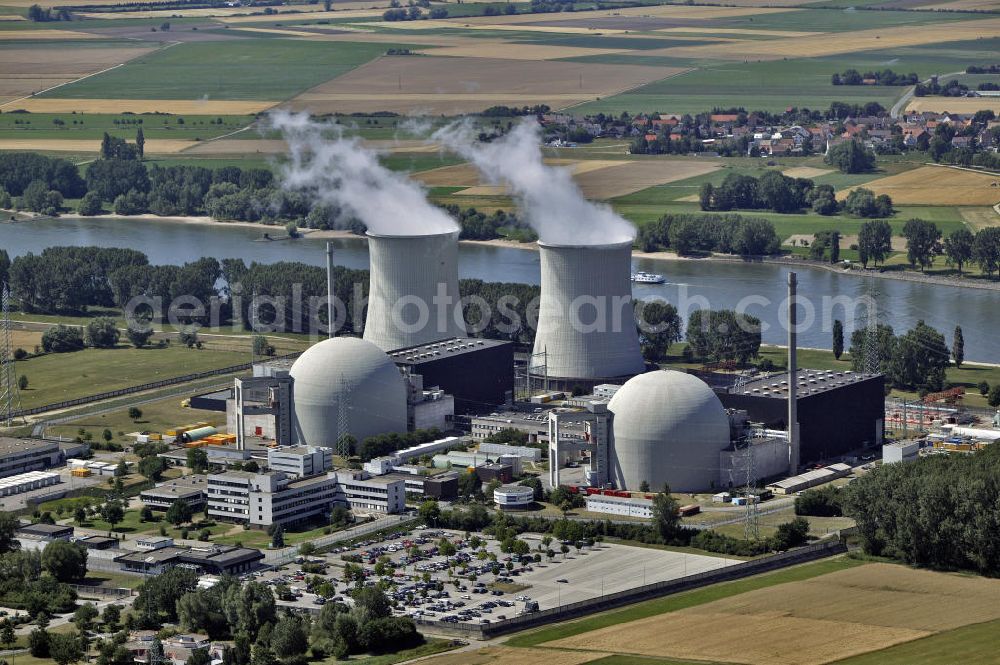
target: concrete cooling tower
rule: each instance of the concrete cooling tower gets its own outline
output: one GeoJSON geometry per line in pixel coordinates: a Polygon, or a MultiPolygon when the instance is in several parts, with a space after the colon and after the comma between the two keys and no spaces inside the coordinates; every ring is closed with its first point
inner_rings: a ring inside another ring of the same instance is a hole
{"type": "Polygon", "coordinates": [[[370,292],[363,338],[385,351],[389,351],[467,335],[459,304],[457,260],[457,231],[430,235],[406,236],[368,233],[370,261],[370,292]],[[448,298],[448,304],[438,305],[440,292],[448,298]]]}
{"type": "MultiPolygon", "coordinates": [[[[541,269],[541,292],[538,324],[534,345],[534,354],[545,353],[546,374],[567,387],[572,379],[593,380],[632,376],[645,371],[633,312],[630,278],[631,241],[597,245],[562,245],[539,242],[541,269]]],[[[534,373],[540,373],[543,356],[535,355],[534,373]]]]}

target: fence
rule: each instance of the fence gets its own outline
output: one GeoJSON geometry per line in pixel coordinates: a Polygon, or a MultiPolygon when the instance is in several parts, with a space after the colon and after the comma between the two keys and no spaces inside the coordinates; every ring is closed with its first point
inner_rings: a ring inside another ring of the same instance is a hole
{"type": "Polygon", "coordinates": [[[99,597],[103,599],[108,598],[124,598],[132,595],[132,590],[127,588],[102,587],[73,584],[68,585],[73,588],[80,597],[99,597]]]}
{"type": "MultiPolygon", "coordinates": [[[[193,381],[204,378],[244,371],[252,368],[252,363],[243,363],[237,365],[184,375],[139,385],[49,404],[13,412],[10,417],[15,418],[38,414],[101,401],[117,397],[193,381]]],[[[267,360],[298,358],[300,352],[273,357],[267,360]]]]}
{"type": "Polygon", "coordinates": [[[711,571],[686,576],[678,579],[655,583],[611,594],[484,625],[456,624],[416,620],[418,628],[425,628],[428,632],[481,640],[542,625],[599,612],[644,600],[678,593],[725,581],[730,581],[846,552],[848,548],[839,541],[826,541],[795,550],[741,563],[711,571]]]}

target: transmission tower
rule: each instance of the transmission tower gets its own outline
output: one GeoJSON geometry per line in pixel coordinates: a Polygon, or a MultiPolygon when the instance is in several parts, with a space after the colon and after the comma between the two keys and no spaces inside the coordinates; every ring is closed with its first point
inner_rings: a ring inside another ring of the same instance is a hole
{"type": "Polygon", "coordinates": [[[868,375],[878,374],[882,371],[881,355],[878,340],[878,325],[879,319],[877,298],[880,294],[874,277],[870,277],[868,292],[871,303],[870,307],[866,314],[866,330],[864,352],[864,363],[863,372],[868,375]],[[873,313],[870,308],[876,309],[873,313]]]}
{"type": "Polygon", "coordinates": [[[752,447],[753,443],[753,434],[746,437],[746,444],[744,451],[745,484],[744,489],[746,500],[746,510],[744,518],[744,531],[746,540],[759,540],[759,518],[756,483],[753,467],[754,463],[752,447]]]}
{"type": "MultiPolygon", "coordinates": [[[[10,293],[6,283],[1,283],[0,288],[0,424],[8,427],[13,425],[16,419],[15,414],[19,413],[22,409],[13,353],[11,327],[9,312],[10,293]]],[[[21,423],[27,422],[20,415],[21,423]]]]}
{"type": "Polygon", "coordinates": [[[337,426],[338,436],[335,446],[337,455],[346,460],[351,454],[348,443],[345,439],[345,434],[349,434],[349,425],[348,418],[350,406],[349,402],[349,398],[351,387],[350,383],[341,375],[339,382],[340,394],[340,398],[338,402],[338,422],[337,426]]]}

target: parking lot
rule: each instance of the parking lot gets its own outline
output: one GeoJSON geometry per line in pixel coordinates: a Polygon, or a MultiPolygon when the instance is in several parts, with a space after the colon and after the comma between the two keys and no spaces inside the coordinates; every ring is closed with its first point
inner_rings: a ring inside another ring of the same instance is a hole
{"type": "Polygon", "coordinates": [[[327,602],[351,603],[348,591],[354,585],[343,582],[348,562],[362,567],[368,586],[384,579],[388,584],[387,595],[396,602],[395,613],[433,621],[487,623],[512,618],[522,613],[547,609],[656,582],[665,581],[734,564],[737,560],[614,544],[602,543],[578,548],[570,544],[567,554],[560,553],[561,544],[554,540],[546,545],[541,534],[522,534],[519,538],[529,545],[530,553],[522,556],[502,552],[499,542],[480,535],[466,539],[462,532],[439,529],[418,529],[335,549],[327,553],[300,558],[280,569],[257,573],[257,580],[276,586],[287,585],[290,593],[278,604],[314,612],[327,602]],[[454,554],[441,553],[443,538],[454,546],[454,554]],[[552,559],[545,555],[547,548],[557,552],[552,559]]]}

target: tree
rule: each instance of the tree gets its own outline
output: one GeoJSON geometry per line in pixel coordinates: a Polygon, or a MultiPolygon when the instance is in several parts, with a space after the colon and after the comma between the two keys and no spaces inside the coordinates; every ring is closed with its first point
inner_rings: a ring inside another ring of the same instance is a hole
{"type": "Polygon", "coordinates": [[[986,227],[976,233],[972,251],[972,260],[978,264],[981,270],[991,277],[1000,268],[1000,227],[986,227]]]}
{"type": "Polygon", "coordinates": [[[212,661],[207,648],[201,648],[199,649],[195,649],[191,651],[190,655],[186,661],[185,665],[210,665],[212,661]]]}
{"type": "Polygon", "coordinates": [[[102,432],[102,438],[106,443],[110,443],[113,439],[113,435],[110,429],[105,428],[102,432]]]}
{"type": "Polygon", "coordinates": [[[117,501],[109,501],[103,505],[100,512],[102,519],[110,525],[112,530],[116,524],[121,522],[124,518],[124,507],[117,501]]]}
{"type": "Polygon", "coordinates": [[[954,230],[944,241],[943,248],[948,264],[957,266],[960,275],[962,274],[964,265],[971,260],[973,253],[974,236],[969,230],[965,228],[954,230]]]}
{"type": "Polygon", "coordinates": [[[702,184],[699,193],[699,202],[701,210],[707,211],[712,209],[713,190],[713,186],[709,181],[702,184]]]}
{"type": "Polygon", "coordinates": [[[835,166],[843,173],[860,173],[873,170],[875,165],[875,153],[867,149],[857,140],[848,140],[831,148],[825,158],[825,162],[835,166]]]}
{"type": "Polygon", "coordinates": [[[940,250],[941,232],[934,223],[915,218],[907,221],[904,226],[902,234],[907,240],[907,255],[911,266],[920,266],[921,271],[932,265],[935,256],[940,250]]]}
{"type": "Polygon", "coordinates": [[[994,407],[1000,407],[1000,382],[991,387],[988,394],[987,399],[989,406],[994,407]]]}
{"type": "Polygon", "coordinates": [[[18,388],[23,391],[27,389],[29,385],[29,380],[27,376],[22,374],[18,379],[18,388]]]}
{"type": "Polygon", "coordinates": [[[137,468],[140,474],[151,480],[158,480],[165,469],[165,463],[163,459],[154,455],[142,458],[139,462],[137,468]]]}
{"type": "Polygon", "coordinates": [[[115,324],[113,319],[106,317],[100,317],[89,322],[86,327],[86,333],[85,340],[88,345],[97,348],[113,348],[118,342],[120,338],[120,333],[115,324]]]}
{"type": "Polygon", "coordinates": [[[208,469],[209,465],[207,452],[202,448],[189,448],[186,454],[186,465],[196,474],[204,473],[208,469]]]}
{"type": "Polygon", "coordinates": [[[964,338],[961,326],[956,326],[953,335],[952,354],[952,358],[957,368],[961,368],[962,364],[964,361],[964,338]]]}
{"type": "Polygon", "coordinates": [[[132,345],[136,348],[144,348],[156,331],[146,328],[141,328],[130,325],[126,329],[126,335],[132,345]]]}
{"type": "Polygon", "coordinates": [[[83,579],[87,573],[87,550],[83,545],[73,542],[56,540],[48,543],[42,553],[41,560],[42,568],[60,582],[73,582],[83,579]]]}
{"type": "Polygon", "coordinates": [[[422,502],[418,509],[418,513],[425,522],[432,527],[436,525],[441,513],[439,505],[436,500],[429,499],[422,502]]]}
{"type": "Polygon", "coordinates": [[[650,486],[648,482],[649,481],[644,480],[640,483],[639,490],[641,492],[649,492],[650,490],[650,486]]]}
{"type": "Polygon", "coordinates": [[[86,521],[87,517],[86,510],[82,506],[78,506],[74,511],[74,520],[77,525],[81,525],[86,521]]]}
{"type": "Polygon", "coordinates": [[[133,406],[128,409],[128,417],[135,422],[142,418],[143,413],[141,409],[137,407],[133,406]]]}
{"type": "Polygon", "coordinates": [[[102,613],[102,621],[107,627],[115,628],[120,623],[121,617],[122,606],[115,604],[107,605],[102,613]]]}
{"type": "Polygon", "coordinates": [[[175,526],[192,521],[193,511],[189,504],[182,499],[176,499],[170,506],[166,513],[166,520],[175,526]]]}
{"type": "Polygon", "coordinates": [[[87,192],[81,199],[76,212],[81,216],[92,216],[101,214],[103,211],[103,203],[100,196],[97,192],[87,192]]]}
{"type": "Polygon", "coordinates": [[[776,532],[770,539],[772,548],[779,551],[784,551],[803,544],[806,542],[809,528],[809,523],[804,517],[796,517],[792,521],[784,523],[778,525],[776,532]]]}
{"type": "Polygon", "coordinates": [[[0,645],[3,645],[5,649],[9,649],[16,643],[17,639],[12,622],[8,618],[4,618],[0,624],[0,645]]]}
{"type": "Polygon", "coordinates": [[[308,634],[302,618],[296,615],[286,614],[278,622],[275,626],[271,636],[271,646],[277,656],[284,660],[305,654],[308,647],[308,634]]]}
{"type": "Polygon", "coordinates": [[[49,650],[51,659],[58,665],[69,665],[80,661],[85,656],[81,647],[79,636],[74,633],[70,633],[62,634],[53,632],[50,636],[50,643],[49,650]]]}
{"type": "Polygon", "coordinates": [[[887,374],[895,387],[935,392],[943,389],[945,381],[945,371],[949,363],[950,352],[947,346],[943,335],[922,321],[918,321],[916,326],[898,339],[889,363],[887,374]]]}
{"type": "Polygon", "coordinates": [[[28,638],[29,652],[33,657],[44,659],[50,657],[50,634],[43,628],[39,627],[30,632],[28,638]]]}
{"type": "Polygon", "coordinates": [[[162,665],[168,661],[164,654],[162,643],[158,637],[154,637],[147,653],[147,661],[148,665],[162,665]]]}
{"type": "Polygon", "coordinates": [[[144,149],[145,141],[142,127],[140,125],[137,130],[135,144],[136,151],[140,160],[144,158],[144,149]]]}
{"type": "Polygon", "coordinates": [[[635,316],[638,327],[643,355],[646,359],[654,362],[666,358],[670,345],[681,340],[683,324],[675,306],[671,304],[655,300],[649,301],[638,299],[635,303],[635,316]]]}
{"type": "Polygon", "coordinates": [[[271,548],[276,549],[280,549],[285,547],[284,534],[283,529],[280,524],[275,528],[275,529],[272,535],[271,544],[271,548]]]}
{"type": "Polygon", "coordinates": [[[663,542],[668,543],[677,535],[680,525],[679,503],[671,495],[669,486],[665,484],[662,492],[656,495],[653,500],[653,525],[663,542]]]}
{"type": "Polygon", "coordinates": [[[99,617],[99,612],[94,604],[88,603],[84,603],[77,608],[72,621],[81,632],[85,632],[91,629],[95,620],[99,617]]]}
{"type": "Polygon", "coordinates": [[[60,353],[77,351],[84,348],[84,339],[82,330],[77,327],[72,327],[59,324],[46,330],[42,336],[42,347],[45,352],[60,353]]]}
{"type": "Polygon", "coordinates": [[[14,514],[0,511],[0,554],[16,551],[20,549],[20,543],[17,539],[16,532],[20,525],[19,521],[14,514]]]}
{"type": "Polygon", "coordinates": [[[892,231],[891,226],[886,220],[864,222],[861,226],[859,233],[859,254],[863,265],[867,268],[868,262],[873,260],[876,265],[885,260],[891,252],[891,239],[892,231]]]}
{"type": "Polygon", "coordinates": [[[844,331],[843,322],[837,318],[833,324],[833,329],[832,333],[833,337],[832,344],[832,350],[835,357],[838,361],[840,359],[844,351],[844,331]]]}

